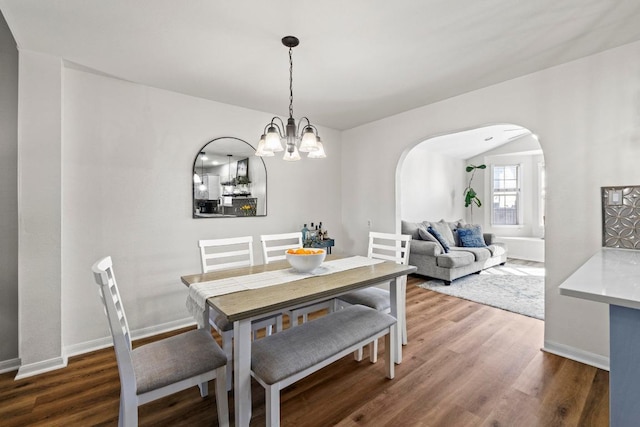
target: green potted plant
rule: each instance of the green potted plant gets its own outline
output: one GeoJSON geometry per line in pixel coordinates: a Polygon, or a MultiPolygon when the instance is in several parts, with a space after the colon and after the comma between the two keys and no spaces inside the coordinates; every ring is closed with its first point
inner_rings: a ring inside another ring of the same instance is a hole
{"type": "Polygon", "coordinates": [[[482,206],[482,201],[478,198],[477,193],[472,186],[472,182],[476,172],[479,169],[486,169],[485,163],[480,165],[466,165],[466,171],[467,173],[471,172],[471,176],[469,180],[468,184],[464,191],[465,203],[465,207],[470,207],[470,220],[473,224],[473,207],[474,203],[478,208],[482,206]]]}

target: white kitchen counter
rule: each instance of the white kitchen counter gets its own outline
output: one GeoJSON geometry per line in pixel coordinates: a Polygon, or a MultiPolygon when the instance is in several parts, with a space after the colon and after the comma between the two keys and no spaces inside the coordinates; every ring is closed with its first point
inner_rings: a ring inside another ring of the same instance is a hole
{"type": "Polygon", "coordinates": [[[609,394],[610,402],[610,427],[637,427],[640,423],[640,367],[640,356],[640,250],[632,250],[608,248],[602,248],[565,281],[559,287],[560,294],[608,304],[609,308],[610,354],[609,394]]]}
{"type": "Polygon", "coordinates": [[[559,287],[560,294],[584,299],[636,309],[640,309],[640,250],[619,249],[611,248],[602,248],[565,281],[559,287]]]}

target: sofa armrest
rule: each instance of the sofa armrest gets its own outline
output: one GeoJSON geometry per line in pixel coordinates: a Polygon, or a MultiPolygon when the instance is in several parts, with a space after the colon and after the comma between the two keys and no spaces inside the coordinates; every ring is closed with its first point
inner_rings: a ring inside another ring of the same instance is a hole
{"type": "Polygon", "coordinates": [[[496,238],[495,234],[491,233],[483,233],[483,237],[485,242],[487,246],[494,244],[496,242],[496,238]]]}
{"type": "Polygon", "coordinates": [[[437,243],[429,241],[421,240],[412,240],[410,244],[410,255],[421,255],[436,256],[442,254],[442,249],[437,243]]]}

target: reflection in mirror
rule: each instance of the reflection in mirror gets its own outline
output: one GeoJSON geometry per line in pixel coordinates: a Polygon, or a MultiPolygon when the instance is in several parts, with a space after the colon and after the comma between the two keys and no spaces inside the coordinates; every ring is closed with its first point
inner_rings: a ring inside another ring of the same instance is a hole
{"type": "Polygon", "coordinates": [[[241,139],[230,137],[223,137],[212,140],[200,149],[194,160],[193,169],[193,218],[210,218],[266,216],[266,168],[262,158],[254,156],[255,150],[251,145],[241,139]]]}

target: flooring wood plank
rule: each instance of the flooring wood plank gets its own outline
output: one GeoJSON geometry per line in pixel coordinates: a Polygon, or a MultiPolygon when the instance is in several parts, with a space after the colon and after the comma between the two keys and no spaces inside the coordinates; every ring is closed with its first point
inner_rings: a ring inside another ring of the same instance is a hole
{"type": "MultiPolygon", "coordinates": [[[[608,372],[540,351],[545,327],[542,321],[423,289],[417,286],[425,278],[410,275],[407,287],[407,323],[409,344],[403,348],[403,363],[396,366],[396,378],[390,381],[384,377],[384,342],[380,340],[379,363],[359,362],[348,356],[282,391],[282,426],[289,426],[445,426],[608,426],[608,372]]],[[[14,372],[0,374],[0,423],[3,427],[44,426],[112,426],[118,424],[119,380],[113,348],[102,350],[71,358],[67,368],[16,381],[14,372]]],[[[218,425],[214,394],[202,399],[196,387],[142,406],[139,410],[140,426],[176,425],[203,426],[218,425]]],[[[265,426],[264,391],[255,381],[252,385],[253,413],[251,427],[265,426]]],[[[135,346],[171,335],[171,333],[136,341],[135,346]]],[[[233,396],[230,392],[230,418],[233,426],[233,396]]]]}

